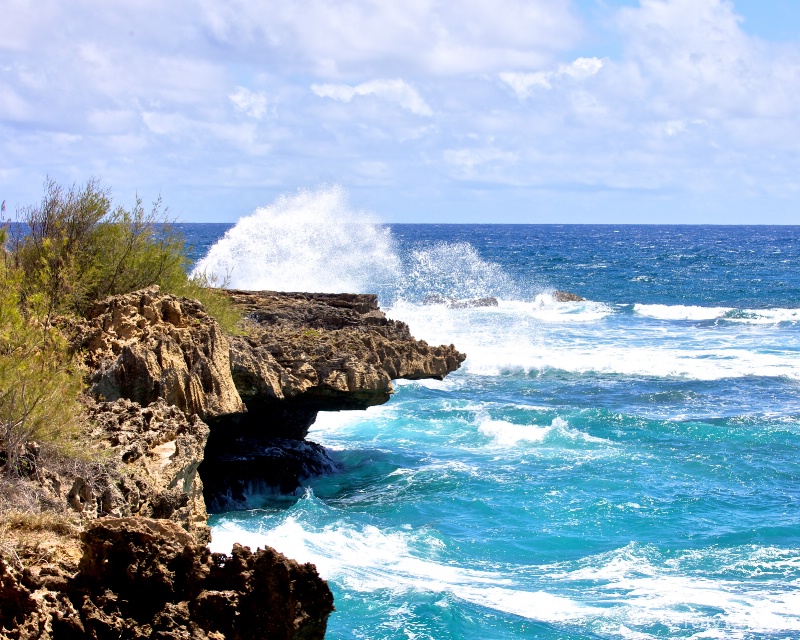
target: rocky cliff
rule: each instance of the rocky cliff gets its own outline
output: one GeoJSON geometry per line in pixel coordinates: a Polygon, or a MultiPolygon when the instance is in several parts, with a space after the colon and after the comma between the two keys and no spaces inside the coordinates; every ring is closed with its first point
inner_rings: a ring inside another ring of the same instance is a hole
{"type": "Polygon", "coordinates": [[[209,553],[206,504],[219,509],[246,505],[248,490],[269,488],[292,492],[306,476],[336,470],[323,448],[304,439],[319,410],[363,409],[389,400],[393,378],[441,378],[458,367],[465,357],[452,346],[433,347],[413,339],[406,324],[386,319],[373,296],[231,291],[230,296],[247,317],[242,335],[228,337],[196,301],[162,294],[155,287],[98,303],[86,321],[63,324],[86,363],[92,397],[86,399],[86,418],[94,461],[51,469],[38,458],[36,443],[30,443],[30,478],[21,480],[43,509],[38,527],[50,511],[57,516],[48,526],[56,538],[46,552],[0,554],[0,638],[273,638],[322,639],[333,604],[330,591],[312,565],[301,565],[271,549],[252,551],[237,545],[229,556],[209,553]]]}
{"type": "Polygon", "coordinates": [[[243,405],[230,374],[229,344],[218,324],[206,314],[201,304],[197,301],[161,293],[155,285],[149,289],[113,297],[95,305],[86,322],[74,324],[71,328],[76,347],[84,353],[90,373],[91,394],[110,400],[125,398],[146,406],[160,398],[189,414],[206,418],[243,411],[243,405]]]}
{"type": "Polygon", "coordinates": [[[230,555],[213,554],[174,522],[140,517],[95,519],[82,532],[83,551],[78,572],[72,574],[57,566],[23,568],[13,566],[0,557],[0,636],[23,640],[46,639],[125,639],[143,638],[215,640],[286,640],[324,638],[328,615],[333,611],[333,597],[325,582],[319,579],[314,565],[296,563],[270,548],[254,552],[237,544],[230,555]]]}
{"type": "Polygon", "coordinates": [[[393,379],[441,378],[458,368],[465,357],[452,346],[433,346],[413,338],[407,324],[386,318],[374,295],[229,291],[234,304],[246,314],[248,328],[244,335],[230,337],[230,359],[233,381],[247,409],[246,413],[219,416],[211,422],[212,430],[201,473],[205,482],[209,507],[218,511],[248,506],[248,495],[273,488],[285,493],[296,490],[304,478],[334,471],[335,465],[323,448],[305,438],[319,411],[363,409],[389,401],[393,379]]]}

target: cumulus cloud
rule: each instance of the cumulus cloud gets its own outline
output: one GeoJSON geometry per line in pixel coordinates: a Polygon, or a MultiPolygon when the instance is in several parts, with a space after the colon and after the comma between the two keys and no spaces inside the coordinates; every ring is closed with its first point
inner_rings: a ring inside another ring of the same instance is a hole
{"type": "Polygon", "coordinates": [[[311,89],[317,95],[348,103],[356,96],[374,96],[386,101],[396,103],[401,107],[419,116],[430,116],[434,113],[429,106],[414,87],[400,79],[377,79],[354,86],[343,84],[312,84],[311,89]]]}
{"type": "Polygon", "coordinates": [[[581,17],[577,0],[409,0],[401,4],[375,0],[217,1],[207,0],[120,0],[112,5],[94,0],[6,0],[0,39],[0,198],[23,203],[37,199],[44,174],[71,181],[97,174],[121,191],[153,187],[169,201],[171,190],[190,195],[183,210],[189,218],[233,217],[283,190],[324,182],[340,182],[370,191],[369,202],[393,208],[397,216],[461,197],[469,189],[493,185],[535,199],[545,190],[558,194],[593,193],[722,194],[767,193],[790,197],[800,189],[793,171],[800,157],[800,42],[777,44],[751,36],[736,12],[736,0],[643,0],[618,9],[601,2],[596,9],[615,40],[610,48],[596,51],[592,30],[602,30],[593,11],[581,17]],[[422,192],[414,206],[402,205],[422,192]]]}
{"type": "Polygon", "coordinates": [[[266,95],[263,91],[254,92],[244,87],[238,86],[235,91],[228,96],[230,100],[238,110],[253,118],[260,120],[267,113],[268,105],[268,99],[266,95]]]}
{"type": "Polygon", "coordinates": [[[527,98],[532,91],[538,88],[549,90],[553,88],[553,83],[563,78],[571,78],[575,80],[584,80],[598,73],[603,68],[603,60],[594,57],[590,58],[581,57],[568,64],[561,64],[555,71],[523,72],[503,72],[499,74],[500,79],[510,86],[520,98],[527,98]]]}
{"type": "Polygon", "coordinates": [[[201,0],[204,24],[212,37],[228,46],[245,51],[271,51],[294,67],[312,68],[320,76],[374,74],[377,69],[398,72],[402,70],[442,75],[496,71],[505,68],[534,68],[547,63],[554,55],[576,43],[582,31],[569,0],[463,0],[456,4],[442,0],[408,0],[402,3],[359,0],[333,3],[326,0],[266,0],[256,3],[245,0],[232,0],[222,3],[212,0],[201,0]]]}
{"type": "Polygon", "coordinates": [[[742,28],[742,21],[731,2],[724,0],[642,0],[639,8],[625,8],[620,11],[618,21],[625,38],[627,56],[649,82],[651,94],[659,94],[666,108],[676,111],[717,118],[733,115],[771,117],[796,114],[800,102],[800,57],[797,47],[772,45],[748,35],[742,28]]]}

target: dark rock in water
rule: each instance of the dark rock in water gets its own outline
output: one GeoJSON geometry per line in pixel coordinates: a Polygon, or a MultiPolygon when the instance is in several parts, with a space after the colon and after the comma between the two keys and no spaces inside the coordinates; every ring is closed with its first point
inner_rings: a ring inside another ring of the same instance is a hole
{"type": "Polygon", "coordinates": [[[209,511],[220,512],[254,507],[252,497],[277,493],[292,494],[301,486],[301,482],[309,478],[337,471],[338,467],[321,445],[307,440],[276,439],[242,436],[234,438],[212,438],[209,442],[206,459],[200,469],[204,482],[204,489],[209,511]]]}
{"type": "Polygon", "coordinates": [[[429,294],[423,300],[423,304],[428,305],[444,305],[450,308],[457,309],[466,308],[489,307],[494,307],[498,306],[498,299],[492,296],[472,299],[459,299],[452,297],[445,297],[439,294],[429,294]]]}
{"type": "Polygon", "coordinates": [[[498,300],[493,297],[483,297],[485,298],[480,298],[465,300],[453,300],[448,306],[455,309],[463,308],[498,307],[498,300]]]}
{"type": "Polygon", "coordinates": [[[558,302],[578,302],[585,301],[585,299],[575,294],[567,292],[556,290],[552,293],[553,299],[558,302]]]}

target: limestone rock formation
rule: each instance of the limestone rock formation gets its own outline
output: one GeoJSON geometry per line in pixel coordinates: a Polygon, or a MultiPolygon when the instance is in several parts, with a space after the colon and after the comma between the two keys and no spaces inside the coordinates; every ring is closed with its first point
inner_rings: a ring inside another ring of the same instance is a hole
{"type": "Polygon", "coordinates": [[[244,311],[251,325],[245,336],[230,337],[232,377],[248,411],[243,414],[222,417],[211,422],[212,430],[201,472],[205,482],[208,505],[213,511],[248,507],[248,495],[274,490],[287,494],[299,488],[302,479],[336,470],[336,464],[322,447],[304,440],[319,411],[357,409],[385,403],[393,393],[392,379],[440,378],[457,369],[466,357],[451,346],[432,346],[413,338],[406,323],[388,319],[379,309],[376,296],[360,294],[323,294],[229,291],[234,303],[244,311]]]}
{"type": "Polygon", "coordinates": [[[162,293],[157,286],[132,293],[111,297],[95,305],[87,321],[73,329],[76,347],[85,351],[87,363],[92,371],[92,392],[106,400],[129,399],[146,406],[160,397],[189,414],[198,414],[204,419],[221,415],[242,412],[243,406],[230,374],[229,349],[228,342],[217,322],[207,315],[199,302],[162,293]]]}
{"type": "Polygon", "coordinates": [[[312,564],[298,564],[270,548],[251,552],[249,548],[235,545],[231,555],[213,554],[172,521],[137,518],[104,518],[91,523],[82,535],[83,556],[75,576],[19,569],[0,559],[0,638],[18,640],[65,640],[69,639],[142,638],[216,640],[323,640],[334,597],[312,564]]]}
{"type": "MultiPolygon", "coordinates": [[[[458,368],[466,357],[452,346],[430,346],[426,342],[414,339],[405,323],[388,319],[378,307],[377,296],[366,294],[321,294],[229,291],[234,303],[246,312],[253,325],[249,335],[231,338],[231,365],[235,384],[249,411],[281,401],[297,406],[304,405],[315,411],[323,410],[360,409],[387,402],[392,392],[391,379],[441,378],[458,368]]],[[[305,435],[301,428],[296,434],[275,434],[280,436],[301,438],[305,435]]]]}
{"type": "Polygon", "coordinates": [[[144,408],[136,402],[122,400],[92,404],[89,408],[92,441],[109,452],[117,462],[119,473],[115,476],[106,475],[90,484],[82,478],[76,478],[66,498],[72,507],[88,516],[99,515],[127,516],[132,514],[174,520],[203,543],[208,541],[209,534],[202,482],[197,470],[203,459],[210,428],[197,416],[187,416],[179,409],[160,399],[144,408]]]}

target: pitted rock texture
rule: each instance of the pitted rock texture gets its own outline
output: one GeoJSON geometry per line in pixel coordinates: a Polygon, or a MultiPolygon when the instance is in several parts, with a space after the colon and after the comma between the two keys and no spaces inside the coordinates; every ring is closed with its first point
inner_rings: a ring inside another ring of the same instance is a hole
{"type": "Polygon", "coordinates": [[[161,398],[187,413],[200,415],[204,419],[243,411],[243,404],[231,377],[228,342],[217,322],[205,313],[202,304],[197,301],[161,293],[157,286],[132,293],[111,297],[95,305],[86,322],[73,329],[76,347],[85,351],[87,363],[93,372],[91,379],[93,394],[106,400],[126,398],[145,406],[161,398]]]}
{"type": "Polygon", "coordinates": [[[452,346],[430,346],[426,342],[414,339],[405,323],[388,319],[378,307],[376,295],[363,294],[326,294],[232,291],[228,292],[236,305],[243,309],[253,324],[248,336],[231,337],[231,363],[234,381],[249,411],[280,401],[295,407],[304,405],[315,410],[361,409],[386,402],[392,393],[391,379],[442,378],[458,368],[466,357],[452,346]]]}
{"type": "Polygon", "coordinates": [[[59,640],[86,638],[96,640],[145,638],[215,640],[322,640],[333,605],[333,595],[312,564],[300,564],[269,548],[252,553],[249,548],[235,545],[231,555],[213,554],[173,522],[143,518],[107,518],[92,522],[82,535],[83,556],[76,575],[54,578],[40,572],[22,571],[0,559],[0,639],[26,640],[36,638],[59,640]]]}
{"type": "Polygon", "coordinates": [[[117,462],[118,476],[95,479],[91,482],[77,477],[67,495],[68,504],[89,517],[97,515],[129,516],[136,515],[174,520],[201,542],[208,542],[209,532],[202,482],[197,471],[203,459],[210,428],[197,416],[187,416],[178,408],[160,399],[145,408],[129,400],[91,404],[89,408],[92,440],[100,447],[109,450],[117,462]]]}

